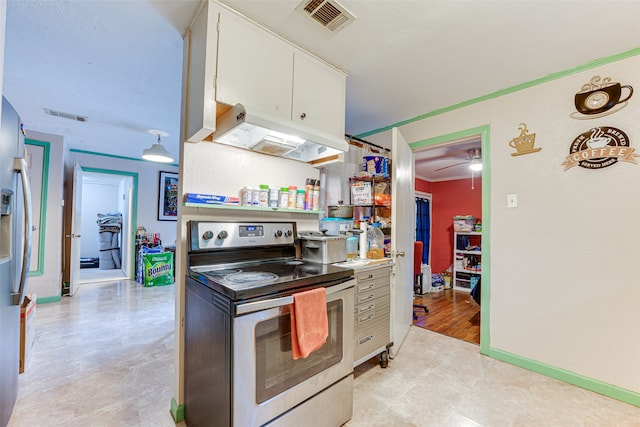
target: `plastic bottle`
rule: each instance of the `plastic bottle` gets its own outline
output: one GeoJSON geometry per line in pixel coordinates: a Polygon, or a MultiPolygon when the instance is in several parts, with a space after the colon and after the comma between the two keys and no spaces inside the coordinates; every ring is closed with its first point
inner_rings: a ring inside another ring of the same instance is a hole
{"type": "Polygon", "coordinates": [[[372,223],[367,232],[367,241],[368,245],[367,258],[372,259],[379,259],[384,258],[384,234],[379,227],[379,223],[372,223]]]}
{"type": "Polygon", "coordinates": [[[312,210],[312,202],[314,187],[314,180],[309,178],[306,179],[305,188],[305,200],[304,209],[307,210],[312,210]]]}
{"type": "Polygon", "coordinates": [[[314,180],[312,198],[312,208],[310,208],[314,211],[318,211],[319,210],[320,190],[320,181],[318,180],[314,180]]]}
{"type": "Polygon", "coordinates": [[[269,202],[269,189],[268,185],[262,184],[258,187],[260,188],[259,193],[259,202],[258,206],[263,207],[267,207],[269,202]]]}
{"type": "Polygon", "coordinates": [[[306,193],[304,189],[299,189],[296,194],[295,201],[295,208],[298,210],[304,210],[305,208],[305,197],[306,193]]]}
{"type": "Polygon", "coordinates": [[[285,209],[289,207],[289,188],[287,187],[281,187],[280,189],[279,196],[279,200],[278,207],[281,208],[285,208],[285,209]]]}
{"type": "Polygon", "coordinates": [[[268,206],[272,208],[277,208],[279,205],[279,190],[276,188],[272,188],[268,189],[268,206]]]}
{"type": "Polygon", "coordinates": [[[254,207],[258,207],[260,203],[260,189],[254,187],[250,187],[251,195],[251,206],[254,207]]]}
{"type": "Polygon", "coordinates": [[[251,206],[251,202],[252,192],[250,188],[246,186],[241,189],[240,194],[240,202],[241,206],[251,206]]]}
{"type": "Polygon", "coordinates": [[[297,186],[289,186],[288,189],[288,206],[286,206],[290,209],[296,209],[296,208],[297,186]]]}

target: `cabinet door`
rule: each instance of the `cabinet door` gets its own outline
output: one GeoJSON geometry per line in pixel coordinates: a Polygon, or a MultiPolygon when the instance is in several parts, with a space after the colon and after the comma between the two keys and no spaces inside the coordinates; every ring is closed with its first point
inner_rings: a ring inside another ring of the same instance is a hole
{"type": "Polygon", "coordinates": [[[232,105],[239,103],[279,117],[290,121],[291,109],[291,98],[293,74],[293,49],[283,41],[265,30],[234,15],[222,13],[220,17],[218,48],[216,95],[217,102],[232,105]]]}
{"type": "Polygon", "coordinates": [[[294,67],[292,120],[308,126],[342,138],[345,132],[345,94],[346,78],[344,74],[314,58],[297,51],[294,56],[294,67]]]}

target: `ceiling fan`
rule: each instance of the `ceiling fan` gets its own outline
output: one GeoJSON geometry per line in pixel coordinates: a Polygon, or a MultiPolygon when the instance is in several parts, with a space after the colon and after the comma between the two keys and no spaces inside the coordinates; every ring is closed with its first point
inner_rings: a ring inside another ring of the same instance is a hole
{"type": "Polygon", "coordinates": [[[469,159],[461,162],[456,163],[443,167],[434,170],[435,172],[443,170],[468,163],[471,170],[474,171],[478,171],[482,170],[482,165],[481,148],[473,148],[466,151],[468,152],[469,159]]]}

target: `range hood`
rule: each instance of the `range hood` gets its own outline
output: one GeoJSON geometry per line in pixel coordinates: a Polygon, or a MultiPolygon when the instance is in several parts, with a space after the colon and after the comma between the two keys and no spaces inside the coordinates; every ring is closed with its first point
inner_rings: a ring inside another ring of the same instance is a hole
{"type": "Polygon", "coordinates": [[[291,121],[270,115],[241,104],[237,104],[217,118],[216,131],[212,136],[213,141],[232,146],[247,149],[265,154],[311,163],[324,163],[326,159],[338,160],[340,154],[348,151],[348,144],[345,140],[291,121]]]}

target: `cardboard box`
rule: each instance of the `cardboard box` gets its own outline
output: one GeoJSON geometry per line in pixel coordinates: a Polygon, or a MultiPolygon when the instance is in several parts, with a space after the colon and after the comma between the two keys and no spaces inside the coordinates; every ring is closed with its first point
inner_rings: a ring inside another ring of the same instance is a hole
{"type": "Polygon", "coordinates": [[[23,373],[32,355],[35,342],[35,325],[36,303],[36,298],[35,294],[25,295],[24,300],[21,306],[20,315],[20,350],[19,373],[23,373]]]}

